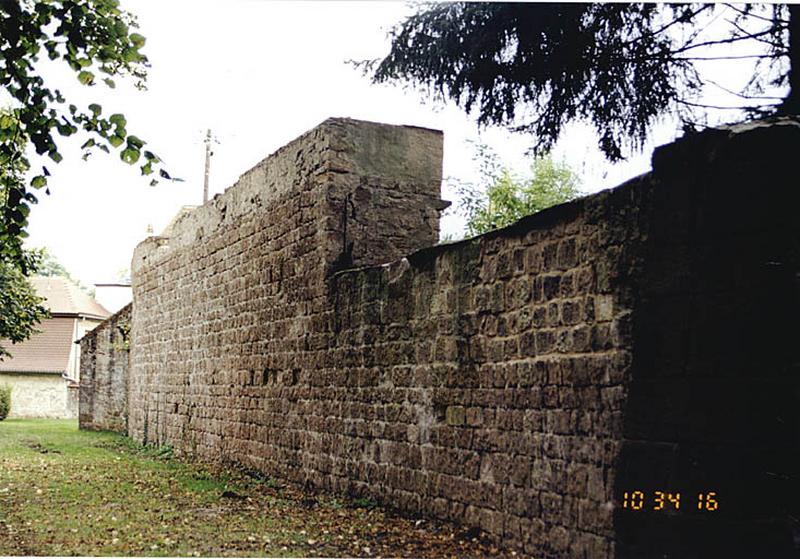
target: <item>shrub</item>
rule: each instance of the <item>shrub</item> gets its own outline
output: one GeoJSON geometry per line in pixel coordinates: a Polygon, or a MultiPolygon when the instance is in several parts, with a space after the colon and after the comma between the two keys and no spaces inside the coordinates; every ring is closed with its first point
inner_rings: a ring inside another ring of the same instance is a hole
{"type": "Polygon", "coordinates": [[[11,406],[11,387],[7,385],[0,385],[0,421],[4,420],[10,412],[11,406]]]}

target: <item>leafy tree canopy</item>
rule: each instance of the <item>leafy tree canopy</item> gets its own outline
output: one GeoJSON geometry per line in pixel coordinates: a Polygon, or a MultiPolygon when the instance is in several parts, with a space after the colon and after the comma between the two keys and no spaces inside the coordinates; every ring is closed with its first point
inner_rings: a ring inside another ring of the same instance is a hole
{"type": "Polygon", "coordinates": [[[467,232],[470,236],[477,235],[512,224],[521,218],[552,206],[572,200],[581,195],[579,177],[566,163],[555,161],[549,154],[535,158],[531,165],[529,175],[519,176],[508,168],[501,165],[496,155],[485,145],[479,143],[476,147],[476,158],[479,163],[480,184],[456,181],[456,187],[459,197],[458,211],[467,218],[467,232]]]}
{"type": "MultiPolygon", "coordinates": [[[[22,271],[13,263],[0,259],[0,340],[6,340],[16,343],[23,341],[36,331],[36,324],[49,315],[48,311],[42,305],[44,299],[37,295],[22,271]]],[[[0,344],[0,359],[11,355],[4,346],[0,344]]],[[[31,263],[35,265],[35,257],[31,257],[31,263]]]]}
{"type": "Polygon", "coordinates": [[[547,153],[570,120],[590,121],[599,133],[601,150],[612,162],[623,158],[624,151],[641,147],[655,121],[667,115],[692,124],[698,110],[708,109],[696,101],[704,82],[696,66],[697,62],[735,58],[758,61],[746,90],[732,93],[747,101],[749,116],[759,117],[779,112],[797,114],[800,108],[800,5],[747,5],[608,3],[479,3],[457,2],[428,5],[393,29],[390,53],[384,59],[359,62],[375,82],[403,82],[426,87],[438,98],[452,100],[467,111],[477,113],[478,123],[500,125],[533,135],[535,154],[547,153]],[[722,16],[729,24],[727,36],[711,39],[702,34],[712,19],[722,16]],[[756,45],[756,51],[736,57],[725,51],[735,43],[756,45]],[[789,93],[784,99],[761,96],[765,87],[788,88],[789,93]]]}
{"type": "MultiPolygon", "coordinates": [[[[145,141],[127,132],[125,115],[106,111],[99,103],[84,104],[67,98],[43,78],[41,64],[43,57],[67,67],[78,82],[90,89],[99,85],[113,89],[118,78],[132,80],[136,87],[143,89],[149,61],[141,51],[146,39],[136,31],[137,23],[132,15],[120,9],[118,0],[0,0],[0,87],[11,100],[11,105],[0,111],[0,338],[18,342],[28,337],[46,312],[25,277],[43,265],[41,272],[70,276],[65,269],[46,254],[24,250],[22,246],[31,205],[37,202],[35,190],[47,189],[49,171],[44,157],[57,164],[63,159],[59,146],[62,138],[78,135],[83,141],[84,159],[96,150],[107,152],[117,151],[121,160],[129,164],[139,164],[143,175],[151,175],[157,169],[161,178],[171,179],[157,155],[145,148],[145,141]],[[33,165],[27,154],[30,146],[42,160],[33,165]]],[[[8,353],[0,346],[0,357],[8,353]]]]}
{"type": "MultiPolygon", "coordinates": [[[[84,137],[84,158],[97,149],[107,152],[117,150],[121,159],[128,164],[140,163],[142,175],[150,175],[161,160],[145,147],[145,141],[127,132],[127,119],[120,113],[108,114],[97,102],[84,105],[67,100],[62,92],[49,86],[41,74],[39,62],[42,56],[67,66],[82,85],[92,88],[101,83],[106,87],[115,88],[115,78],[131,78],[137,87],[144,88],[148,59],[141,51],[146,39],[134,31],[137,26],[135,17],[119,8],[117,0],[0,0],[0,87],[12,98],[12,106],[0,115],[0,255],[6,265],[16,265],[24,273],[28,273],[30,262],[21,247],[31,203],[38,201],[33,191],[47,187],[49,172],[46,164],[34,170],[26,154],[29,143],[38,156],[45,156],[56,163],[62,160],[58,139],[78,134],[84,137]]],[[[169,180],[169,174],[161,167],[158,174],[169,180]]]]}
{"type": "Polygon", "coordinates": [[[57,276],[63,277],[68,279],[74,281],[70,273],[47,248],[34,249],[34,251],[38,257],[38,261],[36,267],[36,271],[37,275],[50,277],[57,276]]]}

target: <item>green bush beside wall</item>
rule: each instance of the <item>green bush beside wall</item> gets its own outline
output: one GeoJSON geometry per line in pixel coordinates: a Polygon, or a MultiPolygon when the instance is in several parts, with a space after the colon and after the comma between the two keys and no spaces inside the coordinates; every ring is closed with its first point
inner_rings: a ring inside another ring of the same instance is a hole
{"type": "Polygon", "coordinates": [[[8,415],[10,411],[11,407],[11,387],[7,385],[0,385],[0,421],[4,420],[8,415]]]}

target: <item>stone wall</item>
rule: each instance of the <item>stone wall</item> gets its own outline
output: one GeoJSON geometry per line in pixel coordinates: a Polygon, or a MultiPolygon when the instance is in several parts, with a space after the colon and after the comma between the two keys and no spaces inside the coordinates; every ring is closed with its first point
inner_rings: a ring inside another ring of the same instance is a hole
{"type": "Polygon", "coordinates": [[[263,161],[227,192],[177,223],[170,238],[149,238],[136,249],[128,432],[139,441],[166,444],[204,459],[227,460],[315,487],[369,497],[402,510],[460,521],[536,557],[702,557],[789,553],[796,508],[798,371],[792,343],[796,337],[798,241],[798,194],[790,164],[800,144],[800,127],[792,121],[706,132],[655,151],[653,172],[606,192],[550,209],[480,238],[433,248],[438,228],[441,136],[433,131],[331,119],[263,161]]]}
{"type": "Polygon", "coordinates": [[[129,346],[131,305],[129,304],[107,319],[85,335],[80,341],[81,357],[81,368],[79,394],[79,426],[83,429],[116,431],[123,433],[127,432],[129,361],[129,346]]]}

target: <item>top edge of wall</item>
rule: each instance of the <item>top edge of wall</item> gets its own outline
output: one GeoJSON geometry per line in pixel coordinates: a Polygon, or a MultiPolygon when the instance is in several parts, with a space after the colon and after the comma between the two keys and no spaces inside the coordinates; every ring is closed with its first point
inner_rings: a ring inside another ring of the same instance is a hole
{"type": "MultiPolygon", "coordinates": [[[[240,180],[251,173],[268,164],[273,159],[288,151],[292,150],[296,145],[305,141],[312,135],[326,128],[358,130],[364,132],[370,129],[392,133],[396,135],[406,133],[420,135],[430,135],[435,138],[444,136],[441,130],[411,125],[397,125],[357,119],[346,117],[329,117],[314,127],[308,130],[286,144],[282,146],[240,175],[240,180]]],[[[236,186],[237,182],[225,191],[236,186]]]]}
{"type": "Polygon", "coordinates": [[[443,135],[441,131],[415,126],[386,124],[349,118],[336,117],[327,119],[280,148],[241,175],[236,183],[201,206],[194,208],[183,208],[170,225],[160,236],[151,236],[140,242],[134,253],[132,270],[138,268],[146,257],[152,262],[176,247],[186,246],[209,235],[223,224],[271,205],[309,181],[323,182],[327,176],[348,174],[378,179],[384,182],[426,184],[439,189],[442,178],[443,135]]]}
{"type": "Polygon", "coordinates": [[[336,276],[380,269],[391,275],[392,270],[410,265],[414,267],[430,262],[442,255],[475,247],[499,238],[520,237],[532,231],[553,227],[572,221],[585,211],[595,212],[600,211],[613,212],[616,205],[606,206],[609,201],[623,204],[637,186],[649,182],[654,175],[670,174],[675,171],[680,172],[687,162],[691,164],[709,162],[715,158],[721,146],[740,141],[757,140],[760,134],[774,132],[777,126],[781,131],[793,134],[800,132],[800,117],[782,116],[755,121],[718,126],[686,134],[669,143],[656,147],[652,153],[653,169],[629,179],[613,187],[587,194],[568,202],[556,205],[526,216],[507,226],[468,238],[438,244],[415,251],[401,259],[372,266],[355,267],[337,271],[336,276]]]}
{"type": "Polygon", "coordinates": [[[84,340],[95,337],[101,331],[103,327],[117,320],[123,315],[131,313],[133,303],[131,302],[121,308],[116,312],[99,323],[93,329],[88,331],[80,338],[73,342],[80,345],[84,340]]]}

